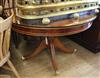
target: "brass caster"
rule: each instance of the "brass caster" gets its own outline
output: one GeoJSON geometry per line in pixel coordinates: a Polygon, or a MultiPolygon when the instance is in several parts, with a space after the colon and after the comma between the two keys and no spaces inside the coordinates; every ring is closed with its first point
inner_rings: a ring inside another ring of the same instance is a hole
{"type": "Polygon", "coordinates": [[[74,52],[77,52],[79,50],[75,49],[74,48],[74,52]]]}
{"type": "Polygon", "coordinates": [[[21,58],[24,62],[25,59],[26,58],[22,56],[21,58]]]}
{"type": "Polygon", "coordinates": [[[59,71],[55,71],[55,74],[56,76],[60,74],[60,72],[59,71]]]}
{"type": "Polygon", "coordinates": [[[74,54],[79,50],[76,49],[74,49],[73,54],[74,54]]]}

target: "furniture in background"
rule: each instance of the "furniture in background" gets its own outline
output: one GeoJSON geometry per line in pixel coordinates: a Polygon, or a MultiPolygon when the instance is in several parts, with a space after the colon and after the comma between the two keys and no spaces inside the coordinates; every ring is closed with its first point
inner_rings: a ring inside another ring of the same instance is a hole
{"type": "Polygon", "coordinates": [[[17,78],[21,78],[20,77],[15,68],[10,60],[10,53],[9,48],[10,38],[11,28],[12,24],[12,20],[13,14],[7,18],[3,20],[3,18],[0,22],[0,67],[2,67],[7,63],[10,68],[10,70],[14,73],[17,78]]]}
{"type": "Polygon", "coordinates": [[[92,25],[91,28],[85,31],[78,34],[77,34],[70,36],[70,38],[78,43],[83,46],[95,53],[100,52],[100,12],[99,12],[96,19],[94,20],[92,25]]]}
{"type": "Polygon", "coordinates": [[[11,34],[11,30],[13,18],[13,14],[14,15],[11,11],[10,2],[12,0],[0,0],[0,5],[2,8],[1,9],[3,10],[0,10],[1,12],[1,13],[0,17],[1,15],[0,20],[1,20],[0,23],[0,67],[2,67],[13,72],[17,78],[21,78],[20,77],[14,66],[10,60],[10,53],[9,49],[10,45],[9,47],[10,43],[10,39],[11,35],[9,34],[11,34]],[[9,67],[10,68],[7,67],[8,65],[9,67]]]}

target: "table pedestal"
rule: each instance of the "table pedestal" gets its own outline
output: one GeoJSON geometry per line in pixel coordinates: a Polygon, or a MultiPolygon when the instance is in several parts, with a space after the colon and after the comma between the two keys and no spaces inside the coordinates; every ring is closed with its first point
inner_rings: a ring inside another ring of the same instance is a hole
{"type": "Polygon", "coordinates": [[[58,49],[62,51],[60,52],[69,53],[75,52],[78,50],[76,49],[66,48],[62,43],[57,37],[45,37],[45,39],[41,41],[39,46],[37,47],[35,51],[34,51],[30,54],[23,57],[21,58],[24,60],[29,59],[36,56],[37,55],[42,52],[42,50],[46,49],[44,48],[49,48],[50,52],[51,56],[50,54],[51,57],[51,61],[54,69],[57,75],[58,71],[58,65],[56,61],[55,52],[55,48],[59,48],[58,49]]]}

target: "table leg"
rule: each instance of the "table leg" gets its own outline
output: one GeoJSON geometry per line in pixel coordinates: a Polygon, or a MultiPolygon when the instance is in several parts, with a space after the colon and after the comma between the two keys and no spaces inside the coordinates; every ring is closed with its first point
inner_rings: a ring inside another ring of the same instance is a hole
{"type": "Polygon", "coordinates": [[[22,60],[26,60],[34,57],[40,53],[42,52],[42,49],[43,51],[46,47],[45,41],[43,41],[45,40],[41,41],[39,46],[37,47],[35,51],[32,52],[32,53],[22,57],[22,60]]]}
{"type": "Polygon", "coordinates": [[[46,49],[44,48],[49,48],[50,49],[51,57],[51,61],[56,74],[60,73],[58,71],[58,65],[56,61],[56,57],[55,54],[56,56],[55,52],[55,48],[57,48],[65,52],[66,53],[71,53],[76,51],[76,49],[74,49],[66,48],[62,43],[57,37],[45,37],[45,40],[42,40],[40,43],[39,47],[37,47],[35,51],[34,51],[30,54],[23,57],[22,59],[24,60],[29,59],[34,57],[40,53],[42,52],[42,50],[46,49]]]}
{"type": "Polygon", "coordinates": [[[58,38],[54,37],[53,41],[54,39],[54,46],[60,50],[65,53],[72,53],[77,51],[77,49],[68,48],[64,46],[64,45],[58,38]]]}
{"type": "Polygon", "coordinates": [[[56,61],[56,57],[55,54],[56,56],[55,51],[54,42],[53,38],[47,38],[48,40],[48,46],[50,50],[51,56],[51,61],[56,74],[60,74],[58,72],[58,65],[56,61]]]}

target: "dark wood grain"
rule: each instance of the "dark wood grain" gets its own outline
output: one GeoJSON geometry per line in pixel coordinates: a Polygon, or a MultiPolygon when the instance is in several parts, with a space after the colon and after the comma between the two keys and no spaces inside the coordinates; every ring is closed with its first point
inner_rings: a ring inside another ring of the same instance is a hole
{"type": "Polygon", "coordinates": [[[77,26],[70,27],[66,27],[62,28],[63,27],[59,28],[40,28],[36,27],[38,28],[34,27],[29,27],[21,26],[18,24],[13,24],[12,30],[16,31],[17,33],[26,34],[24,35],[38,36],[62,36],[74,34],[84,31],[91,27],[91,22],[77,26]]]}
{"type": "Polygon", "coordinates": [[[35,51],[28,55],[25,55],[23,58],[23,60],[32,58],[33,57],[34,57],[40,53],[42,53],[40,52],[46,48],[49,48],[50,50],[51,59],[52,65],[54,69],[56,74],[58,73],[58,65],[56,61],[55,47],[56,48],[57,48],[65,52],[66,53],[71,53],[77,50],[75,49],[70,49],[65,47],[58,38],[58,36],[72,35],[73,34],[79,33],[86,30],[91,27],[92,22],[89,22],[79,25],[65,26],[66,22],[67,21],[61,21],[63,22],[56,23],[56,27],[45,27],[47,26],[41,27],[35,27],[37,26],[33,27],[30,27],[26,25],[27,26],[23,25],[14,23],[13,24],[12,30],[18,33],[31,36],[39,36],[44,37],[44,40],[41,41],[39,46],[37,47],[35,51]],[[60,24],[61,26],[61,27],[59,26],[60,24]],[[58,24],[58,28],[57,26],[58,24]]]}

